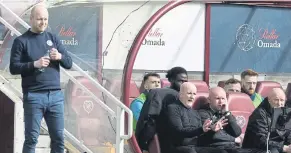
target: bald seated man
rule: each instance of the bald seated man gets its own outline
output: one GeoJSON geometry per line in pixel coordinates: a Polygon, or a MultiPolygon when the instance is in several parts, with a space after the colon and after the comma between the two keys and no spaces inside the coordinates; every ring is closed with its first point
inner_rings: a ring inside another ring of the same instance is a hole
{"type": "MultiPolygon", "coordinates": [[[[243,146],[245,148],[256,148],[264,150],[266,150],[267,138],[268,133],[271,122],[272,112],[272,108],[280,108],[285,107],[286,96],[284,92],[281,88],[275,88],[273,89],[272,89],[267,98],[265,98],[261,105],[259,105],[249,118],[249,120],[247,128],[244,139],[243,146]]],[[[291,153],[291,139],[290,130],[286,130],[286,128],[280,128],[280,130],[277,126],[275,131],[273,128],[271,131],[269,142],[269,150],[271,150],[271,153],[291,153]]]]}
{"type": "Polygon", "coordinates": [[[35,153],[35,148],[39,135],[40,127],[42,118],[44,118],[48,127],[51,140],[51,153],[64,153],[64,97],[60,85],[60,66],[66,69],[70,69],[72,66],[72,60],[65,48],[55,34],[46,31],[48,24],[48,18],[49,16],[48,11],[44,5],[36,5],[31,12],[30,20],[31,28],[23,34],[15,39],[12,46],[10,60],[10,71],[12,75],[21,75],[22,79],[23,101],[25,128],[25,139],[23,147],[23,153],[35,153]]]}
{"type": "Polygon", "coordinates": [[[216,132],[212,131],[207,133],[203,135],[199,138],[199,146],[210,147],[215,147],[224,149],[239,148],[240,143],[242,142],[240,138],[238,137],[240,136],[242,132],[240,126],[236,123],[236,119],[235,118],[228,109],[228,104],[226,96],[226,93],[224,89],[220,87],[215,87],[210,89],[209,98],[209,104],[203,109],[199,110],[199,113],[202,119],[202,122],[212,118],[215,117],[219,119],[223,117],[223,122],[225,122],[225,126],[223,128],[216,132]]]}
{"type": "Polygon", "coordinates": [[[256,153],[259,151],[255,149],[241,149],[242,137],[241,138],[242,131],[239,125],[237,124],[236,119],[231,113],[228,108],[228,103],[226,93],[224,89],[220,87],[215,87],[210,89],[209,96],[209,102],[204,108],[199,110],[199,113],[203,123],[205,120],[212,119],[213,123],[214,121],[215,120],[222,120],[222,123],[223,127],[217,131],[211,131],[204,134],[200,136],[198,140],[199,144],[198,145],[202,147],[213,147],[223,149],[227,151],[229,153],[256,153]]]}
{"type": "Polygon", "coordinates": [[[192,106],[195,100],[197,91],[195,85],[189,82],[186,82],[181,85],[179,94],[179,98],[176,103],[169,104],[165,112],[165,116],[166,122],[165,128],[167,135],[159,136],[161,147],[162,153],[226,153],[226,151],[213,148],[201,148],[197,147],[197,137],[203,134],[213,131],[218,131],[221,127],[217,124],[211,127],[211,120],[206,120],[202,123],[201,119],[197,111],[192,109],[192,106]]]}

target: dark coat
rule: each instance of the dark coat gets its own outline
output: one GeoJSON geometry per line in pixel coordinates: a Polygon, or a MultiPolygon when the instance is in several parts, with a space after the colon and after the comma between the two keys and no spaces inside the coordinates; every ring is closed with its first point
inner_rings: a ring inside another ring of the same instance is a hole
{"type": "Polygon", "coordinates": [[[254,148],[261,149],[265,150],[267,146],[267,139],[268,131],[271,131],[270,136],[269,143],[269,147],[270,149],[274,148],[280,152],[282,152],[283,146],[291,144],[290,125],[290,116],[288,117],[286,123],[287,121],[286,127],[282,128],[278,128],[271,130],[270,130],[272,114],[272,109],[270,104],[269,103],[268,98],[265,98],[263,102],[256,108],[249,118],[249,120],[244,139],[243,144],[243,148],[254,148]]]}
{"type": "Polygon", "coordinates": [[[154,89],[150,90],[148,94],[145,102],[141,111],[139,119],[137,123],[135,134],[137,141],[139,145],[142,150],[148,150],[148,146],[150,142],[156,133],[158,133],[159,129],[159,124],[163,124],[164,121],[161,119],[161,115],[163,111],[167,105],[174,102],[178,99],[178,95],[179,95],[177,91],[169,88],[161,88],[159,89],[154,89]]]}
{"type": "MultiPolygon", "coordinates": [[[[227,120],[228,118],[228,125],[225,126],[224,129],[217,132],[210,131],[199,137],[199,146],[208,147],[217,147],[225,149],[236,148],[238,148],[238,145],[236,145],[235,140],[235,138],[241,135],[242,131],[240,127],[237,123],[235,117],[231,114],[226,117],[227,120]]],[[[220,114],[215,113],[208,105],[205,109],[203,109],[199,110],[199,113],[202,119],[202,123],[203,122],[208,119],[215,115],[216,116],[219,118],[221,118],[220,114]]]]}

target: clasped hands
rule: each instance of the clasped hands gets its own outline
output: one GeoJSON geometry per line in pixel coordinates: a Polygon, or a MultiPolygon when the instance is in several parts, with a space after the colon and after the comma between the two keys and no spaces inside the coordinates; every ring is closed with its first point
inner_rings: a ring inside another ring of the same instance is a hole
{"type": "Polygon", "coordinates": [[[62,54],[58,52],[58,50],[54,48],[53,48],[50,50],[49,57],[45,56],[42,57],[33,63],[35,68],[41,68],[46,67],[50,64],[50,60],[55,60],[53,61],[61,60],[62,56],[62,54]]]}
{"type": "Polygon", "coordinates": [[[216,123],[212,125],[212,121],[209,119],[206,120],[203,125],[203,131],[206,132],[210,131],[211,130],[215,132],[216,132],[223,129],[223,127],[227,125],[228,123],[228,119],[222,118],[221,119],[216,122],[216,123]]]}

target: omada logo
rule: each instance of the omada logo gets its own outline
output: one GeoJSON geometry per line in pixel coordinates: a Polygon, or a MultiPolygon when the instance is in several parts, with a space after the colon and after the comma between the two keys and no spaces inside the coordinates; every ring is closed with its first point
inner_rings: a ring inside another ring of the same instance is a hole
{"type": "Polygon", "coordinates": [[[280,48],[281,45],[279,41],[279,35],[276,30],[277,29],[261,28],[257,31],[255,31],[253,27],[251,25],[247,24],[242,24],[238,29],[236,35],[236,42],[239,48],[244,51],[248,51],[252,49],[257,46],[257,47],[262,48],[280,48]]]}
{"type": "Polygon", "coordinates": [[[163,36],[164,34],[161,29],[162,28],[154,28],[156,29],[151,29],[142,43],[142,45],[157,46],[165,46],[165,41],[163,40],[163,36]]]}
{"type": "Polygon", "coordinates": [[[58,30],[58,34],[61,38],[61,40],[60,40],[63,45],[66,45],[75,46],[79,45],[79,41],[76,38],[77,32],[73,30],[73,27],[71,26],[66,27],[65,25],[60,25],[55,28],[58,30]]]}
{"type": "Polygon", "coordinates": [[[280,48],[280,43],[278,42],[279,36],[276,31],[276,29],[263,29],[263,28],[259,30],[259,35],[260,35],[259,39],[257,43],[257,46],[263,48],[261,47],[266,48],[280,48]]]}

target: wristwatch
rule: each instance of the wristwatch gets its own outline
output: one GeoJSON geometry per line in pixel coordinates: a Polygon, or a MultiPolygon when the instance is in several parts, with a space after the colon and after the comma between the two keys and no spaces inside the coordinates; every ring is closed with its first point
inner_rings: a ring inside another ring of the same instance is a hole
{"type": "Polygon", "coordinates": [[[232,114],[230,113],[232,112],[228,111],[224,113],[226,114],[223,116],[227,116],[226,117],[232,114]]]}

